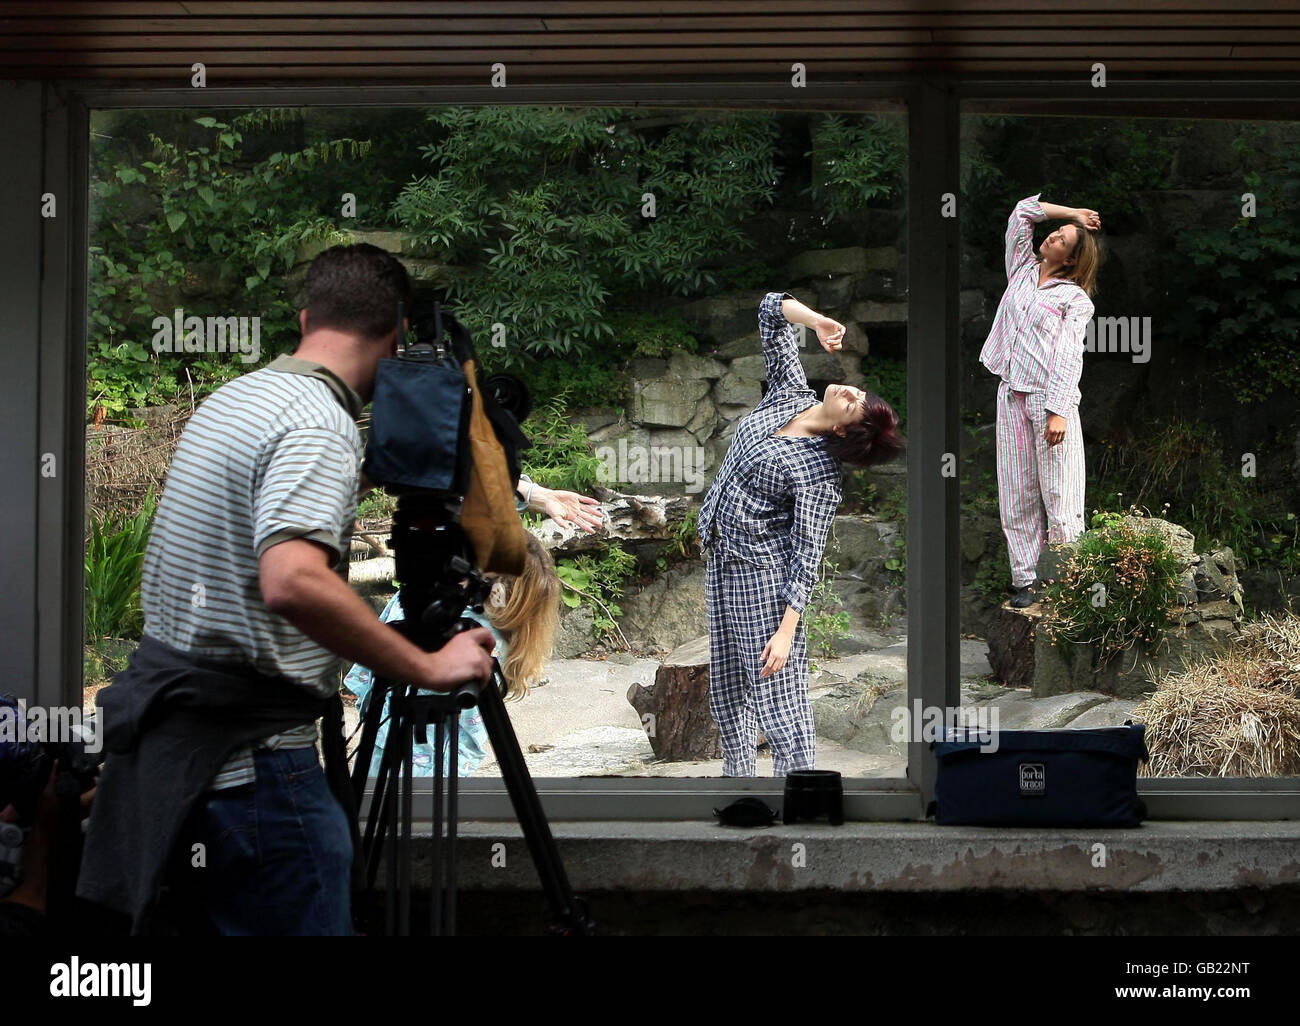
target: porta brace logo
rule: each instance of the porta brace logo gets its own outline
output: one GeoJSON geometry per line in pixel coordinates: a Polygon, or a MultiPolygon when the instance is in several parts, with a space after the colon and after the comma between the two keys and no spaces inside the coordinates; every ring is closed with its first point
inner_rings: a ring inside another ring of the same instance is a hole
{"type": "Polygon", "coordinates": [[[1045,796],[1046,790],[1045,763],[1019,763],[1018,771],[1019,775],[1019,788],[1021,796],[1045,796]]]}

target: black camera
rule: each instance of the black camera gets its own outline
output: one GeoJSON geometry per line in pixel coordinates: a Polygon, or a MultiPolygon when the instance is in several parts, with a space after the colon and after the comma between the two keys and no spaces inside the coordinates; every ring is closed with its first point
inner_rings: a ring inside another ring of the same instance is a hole
{"type": "Polygon", "coordinates": [[[13,806],[17,814],[16,823],[0,823],[0,898],[9,893],[21,882],[25,840],[39,813],[43,794],[55,761],[59,764],[60,777],[71,781],[59,790],[69,792],[74,784],[78,795],[93,787],[104,753],[96,742],[94,732],[79,724],[69,725],[68,736],[54,737],[49,718],[39,724],[30,721],[24,708],[12,697],[0,695],[0,810],[13,806]]]}

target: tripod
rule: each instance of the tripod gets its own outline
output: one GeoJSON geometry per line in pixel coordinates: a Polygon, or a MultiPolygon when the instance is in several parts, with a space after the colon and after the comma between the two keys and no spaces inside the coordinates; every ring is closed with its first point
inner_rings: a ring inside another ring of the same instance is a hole
{"type": "MultiPolygon", "coordinates": [[[[583,901],[573,895],[546,818],[504,704],[506,681],[495,659],[491,679],[482,689],[467,683],[447,693],[423,692],[413,686],[377,677],[370,694],[351,782],[360,810],[386,699],[389,695],[389,730],[368,812],[362,845],[367,893],[372,893],[381,859],[386,855],[385,927],[389,935],[410,935],[414,742],[427,743],[428,726],[434,725],[434,776],[431,847],[432,883],[430,934],[437,936],[455,933],[458,805],[456,746],[460,711],[478,706],[550,910],[549,931],[561,935],[586,935],[593,929],[583,901]],[[444,789],[444,757],[448,765],[444,789]]],[[[392,625],[420,647],[434,652],[457,633],[480,625],[460,616],[463,609],[480,607],[491,587],[467,559],[470,544],[457,524],[447,522],[436,504],[405,495],[399,499],[393,538],[405,620],[392,625]]]]}

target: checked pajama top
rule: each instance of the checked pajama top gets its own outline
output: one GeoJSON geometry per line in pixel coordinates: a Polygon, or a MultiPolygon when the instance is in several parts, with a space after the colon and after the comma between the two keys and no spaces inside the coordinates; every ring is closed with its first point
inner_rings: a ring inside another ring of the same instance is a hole
{"type": "Polygon", "coordinates": [[[840,465],[828,454],[824,438],[775,437],[773,433],[820,400],[808,385],[798,354],[797,329],[783,317],[781,302],[791,294],[773,291],[764,297],[759,308],[759,323],[769,388],[761,403],[741,420],[718,473],[702,505],[697,526],[702,545],[708,553],[769,568],[787,568],[782,596],[789,606],[802,612],[816,583],[830,525],[842,498],[840,465]]]}
{"type": "Polygon", "coordinates": [[[839,465],[827,452],[825,439],[773,435],[798,414],[817,403],[799,362],[796,330],[782,315],[781,302],[789,293],[772,292],[761,303],[758,317],[770,389],[760,404],[737,424],[735,436],[700,511],[699,532],[707,554],[706,592],[710,653],[709,708],[719,728],[724,775],[742,777],[756,775],[756,733],[761,728],[770,748],[774,776],[815,767],[815,723],[808,695],[806,634],[802,618],[792,637],[785,667],[763,679],[761,651],[780,626],[787,605],[802,613],[816,582],[829,529],[841,498],[839,465]]]}

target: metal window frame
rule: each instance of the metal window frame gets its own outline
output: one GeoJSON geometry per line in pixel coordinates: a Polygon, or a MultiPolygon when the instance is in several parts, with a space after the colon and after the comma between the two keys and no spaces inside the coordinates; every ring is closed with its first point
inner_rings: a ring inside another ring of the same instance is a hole
{"type": "MultiPolygon", "coordinates": [[[[1159,79],[1115,82],[1098,91],[1082,73],[1079,81],[981,80],[939,76],[811,83],[794,98],[785,83],[511,86],[508,94],[486,87],[446,86],[136,88],[77,83],[6,83],[16,124],[4,166],[17,171],[19,186],[7,195],[29,195],[33,183],[60,196],[61,214],[51,221],[21,213],[2,216],[11,245],[0,256],[0,323],[41,344],[38,354],[0,349],[0,372],[26,390],[0,416],[0,428],[12,443],[0,455],[10,486],[2,498],[10,523],[31,524],[31,535],[15,532],[4,542],[7,558],[0,612],[16,634],[11,654],[19,693],[42,704],[80,702],[82,562],[80,544],[84,505],[84,429],[81,417],[86,336],[89,111],[110,108],[296,106],[300,107],[497,104],[546,104],[820,110],[905,109],[908,117],[907,248],[909,311],[908,398],[911,415],[908,460],[908,701],[943,707],[959,702],[959,483],[936,472],[943,454],[959,452],[958,219],[940,216],[941,196],[960,193],[959,119],[962,113],[1056,114],[1073,116],[1292,119],[1300,105],[1300,82],[1159,79]],[[30,457],[55,452],[60,469],[52,480],[32,475],[30,457]],[[24,256],[39,252],[39,281],[24,256]],[[33,324],[31,294],[41,297],[33,324]]],[[[780,802],[780,781],[647,778],[537,779],[548,814],[557,819],[681,819],[701,817],[717,802],[748,792],[780,802]]],[[[1300,816],[1300,778],[1250,780],[1175,778],[1145,781],[1142,788],[1153,818],[1281,820],[1300,816]]],[[[910,742],[906,777],[846,780],[846,815],[852,819],[920,820],[933,793],[935,762],[924,742],[910,742]]],[[[506,819],[513,817],[501,782],[464,781],[462,811],[465,818],[506,819]]]]}

